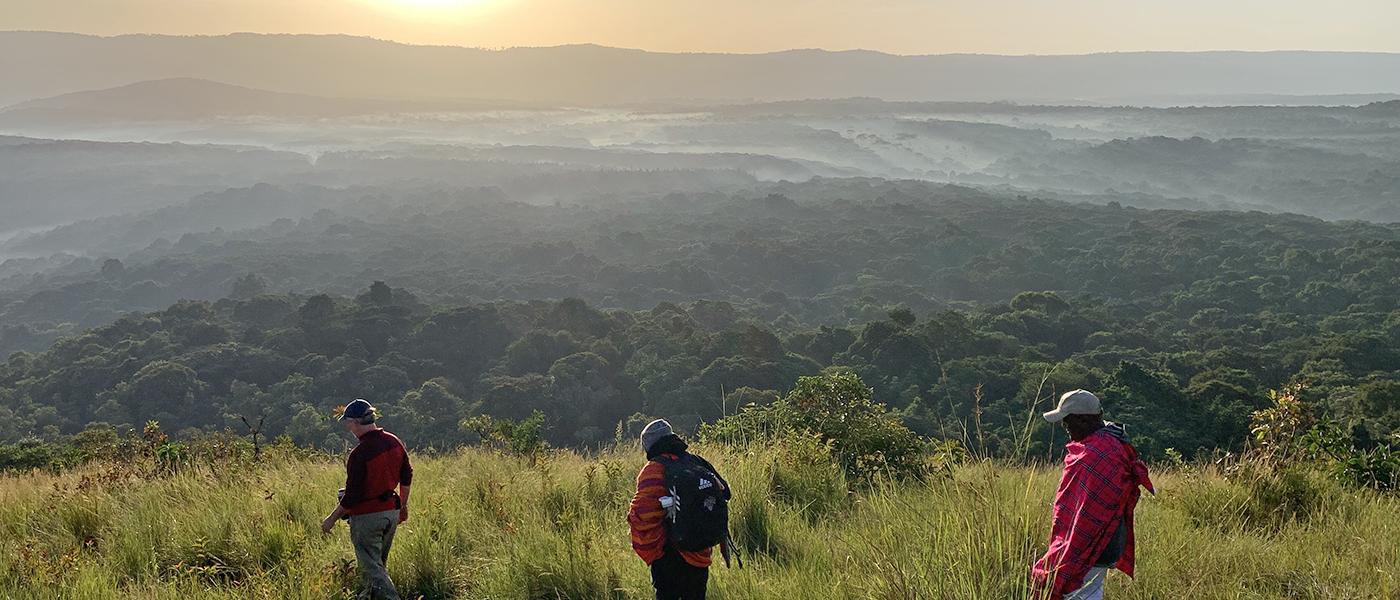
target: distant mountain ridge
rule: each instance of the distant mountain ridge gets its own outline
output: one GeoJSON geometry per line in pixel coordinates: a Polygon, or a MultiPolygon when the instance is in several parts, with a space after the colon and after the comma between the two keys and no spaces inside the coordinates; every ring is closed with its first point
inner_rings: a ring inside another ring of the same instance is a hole
{"type": "Polygon", "coordinates": [[[427,111],[468,107],[481,108],[489,105],[479,101],[423,102],[353,98],[336,98],[295,93],[277,92],[195,78],[181,77],[137,82],[112,88],[82,91],[22,102],[8,107],[0,107],[0,124],[33,124],[48,121],[57,123],[74,124],[86,121],[154,121],[266,115],[284,117],[336,117],[400,111],[427,111]]]}
{"type": "Polygon", "coordinates": [[[325,97],[409,99],[490,99],[569,104],[656,102],[671,100],[782,100],[863,96],[893,100],[986,100],[1051,101],[1193,96],[1383,94],[1400,92],[1400,54],[1329,52],[1156,52],[1053,56],[946,55],[899,56],[870,51],[795,50],[763,54],[675,54],[582,45],[494,50],[439,46],[416,46],[346,35],[239,34],[193,37],[138,35],[103,37],[51,32],[0,32],[0,105],[145,81],[183,78],[206,79],[238,86],[325,97]]]}
{"type": "Polygon", "coordinates": [[[192,78],[172,78],[159,80],[137,82],[114,88],[76,92],[21,103],[0,109],[0,123],[13,118],[40,119],[47,117],[69,119],[87,117],[113,117],[156,120],[202,118],[212,116],[271,113],[313,116],[331,111],[340,113],[371,109],[372,103],[360,100],[341,101],[350,104],[329,106],[331,99],[301,94],[274,92],[192,78]]]}

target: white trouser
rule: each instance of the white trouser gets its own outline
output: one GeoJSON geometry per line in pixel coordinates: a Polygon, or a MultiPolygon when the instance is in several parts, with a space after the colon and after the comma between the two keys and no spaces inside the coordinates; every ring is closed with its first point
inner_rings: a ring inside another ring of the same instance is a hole
{"type": "Polygon", "coordinates": [[[1085,576],[1083,586],[1079,589],[1065,596],[1065,600],[1103,600],[1104,596],[1104,585],[1106,578],[1108,568],[1104,567],[1094,567],[1089,570],[1085,576]]]}

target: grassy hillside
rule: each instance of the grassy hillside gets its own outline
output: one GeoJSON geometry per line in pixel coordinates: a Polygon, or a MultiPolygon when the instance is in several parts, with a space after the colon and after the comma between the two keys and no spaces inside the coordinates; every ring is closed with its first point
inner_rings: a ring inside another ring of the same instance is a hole
{"type": "MultiPolygon", "coordinates": [[[[276,450],[256,466],[248,461],[199,462],[174,474],[153,475],[151,468],[95,464],[59,475],[38,473],[0,478],[0,598],[349,598],[353,577],[353,557],[343,524],[326,537],[317,528],[344,476],[337,457],[276,450]]],[[[733,527],[746,553],[746,569],[713,569],[711,584],[717,598],[1025,598],[1025,572],[1048,535],[1048,507],[1059,472],[1053,467],[1014,467],[976,461],[934,470],[924,482],[889,483],[853,492],[820,446],[797,443],[768,449],[700,448],[734,484],[733,527]]],[[[589,457],[562,451],[533,460],[471,447],[443,457],[417,457],[411,521],[399,530],[389,570],[409,598],[648,598],[647,572],[629,549],[624,514],[641,456],[627,448],[589,457]]],[[[1156,475],[1160,495],[1144,498],[1139,510],[1139,577],[1134,583],[1117,573],[1110,578],[1109,595],[1114,598],[1396,598],[1400,588],[1400,500],[1367,492],[1345,491],[1313,473],[1299,472],[1266,481],[1185,467],[1156,475]]]]}

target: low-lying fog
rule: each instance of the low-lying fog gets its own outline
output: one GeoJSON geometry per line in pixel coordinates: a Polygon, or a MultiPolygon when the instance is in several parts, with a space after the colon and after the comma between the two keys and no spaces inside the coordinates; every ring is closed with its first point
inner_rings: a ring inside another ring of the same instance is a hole
{"type": "MultiPolygon", "coordinates": [[[[1237,208],[1297,212],[1330,219],[1398,220],[1400,204],[1400,100],[1358,106],[1157,108],[1017,105],[1005,103],[888,103],[875,100],[812,101],[709,106],[572,108],[406,112],[417,107],[364,107],[345,115],[328,99],[325,117],[279,107],[284,114],[210,114],[163,120],[134,107],[234,90],[255,110],[274,94],[197,80],[137,84],[116,90],[21,104],[0,112],[0,130],[13,136],[0,141],[0,172],[8,229],[61,224],[66,221],[176,205],[201,194],[261,183],[338,187],[435,183],[450,186],[522,185],[523,178],[577,171],[625,172],[706,171],[725,179],[803,181],[815,177],[871,177],[961,183],[1051,196],[1086,195],[1088,199],[1146,206],[1237,208]]],[[[517,199],[532,202],[577,202],[582,190],[539,184],[517,199]]]]}

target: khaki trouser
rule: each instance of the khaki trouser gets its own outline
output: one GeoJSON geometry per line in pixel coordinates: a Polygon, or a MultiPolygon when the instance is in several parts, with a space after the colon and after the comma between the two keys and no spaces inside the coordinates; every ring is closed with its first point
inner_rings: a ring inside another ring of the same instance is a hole
{"type": "Polygon", "coordinates": [[[1078,590],[1065,596],[1065,600],[1103,600],[1104,596],[1104,587],[1108,569],[1107,567],[1093,567],[1088,572],[1085,577],[1083,586],[1078,590]]]}
{"type": "Polygon", "coordinates": [[[398,522],[399,510],[384,511],[349,517],[350,536],[357,559],[357,568],[361,581],[361,590],[357,598],[380,600],[401,600],[387,572],[386,563],[398,522]]]}

